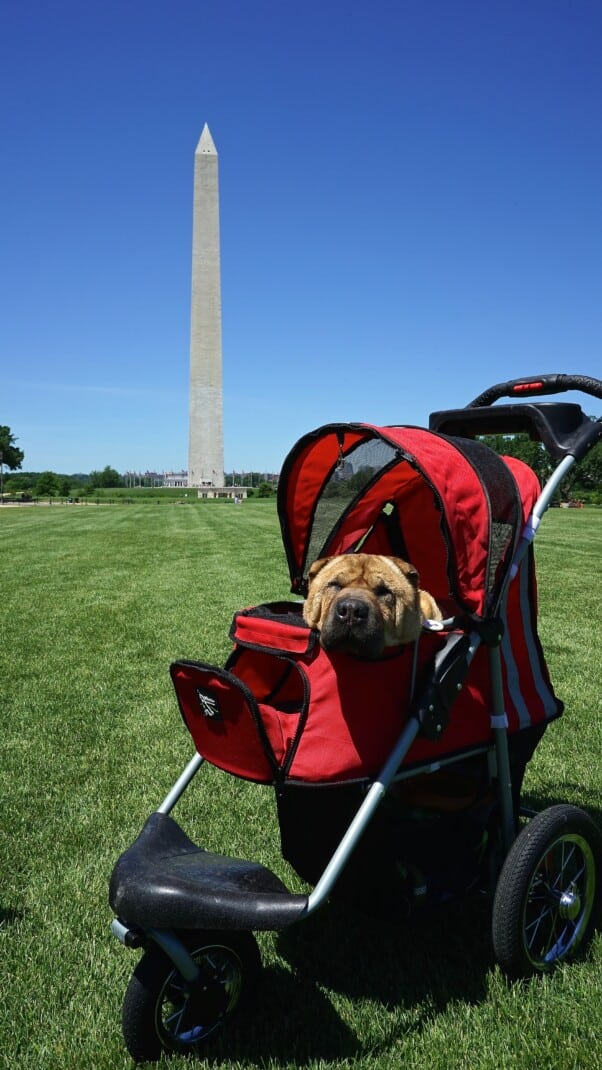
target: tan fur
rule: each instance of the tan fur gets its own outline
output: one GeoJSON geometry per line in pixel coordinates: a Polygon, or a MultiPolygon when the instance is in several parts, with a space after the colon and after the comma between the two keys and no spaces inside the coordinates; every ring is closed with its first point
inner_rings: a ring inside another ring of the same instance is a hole
{"type": "Polygon", "coordinates": [[[385,648],[413,641],[418,637],[424,618],[442,620],[442,615],[432,596],[418,587],[418,572],[408,563],[396,557],[360,553],[321,559],[313,563],[309,571],[309,589],[303,612],[304,620],[308,626],[319,631],[321,644],[326,650],[335,650],[366,658],[380,657],[385,648]]]}

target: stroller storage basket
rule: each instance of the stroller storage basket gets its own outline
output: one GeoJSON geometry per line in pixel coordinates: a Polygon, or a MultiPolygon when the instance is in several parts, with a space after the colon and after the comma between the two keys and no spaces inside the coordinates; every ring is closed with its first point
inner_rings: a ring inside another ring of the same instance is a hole
{"type": "MultiPolygon", "coordinates": [[[[175,662],[170,669],[181,712],[199,753],[209,762],[237,776],[260,782],[334,783],[376,776],[398,738],[410,713],[414,654],[413,646],[397,647],[378,661],[359,661],[348,656],[324,651],[317,641],[317,635],[304,625],[299,603],[280,603],[247,609],[235,615],[231,631],[235,647],[224,668],[188,661],[175,662]]],[[[436,740],[418,737],[407,754],[406,765],[432,762],[448,753],[488,744],[491,739],[491,704],[487,649],[477,651],[445,732],[436,740]]],[[[513,733],[548,720],[561,712],[538,661],[536,645],[523,643],[514,649],[508,640],[503,661],[509,728],[513,733]]],[[[431,679],[434,658],[445,642],[445,633],[425,632],[418,643],[415,690],[418,695],[431,679]]]]}

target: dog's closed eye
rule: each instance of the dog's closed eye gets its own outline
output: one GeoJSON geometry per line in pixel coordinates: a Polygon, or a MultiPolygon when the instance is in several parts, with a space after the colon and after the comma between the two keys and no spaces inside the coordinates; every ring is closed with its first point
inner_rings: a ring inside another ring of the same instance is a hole
{"type": "Polygon", "coordinates": [[[387,599],[395,597],[393,592],[384,584],[380,584],[374,588],[374,594],[379,598],[387,599]]]}

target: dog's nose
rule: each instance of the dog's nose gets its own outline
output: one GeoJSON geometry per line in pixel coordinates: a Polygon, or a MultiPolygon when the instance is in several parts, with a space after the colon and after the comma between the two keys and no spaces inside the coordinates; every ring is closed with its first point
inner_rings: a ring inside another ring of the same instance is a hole
{"type": "Polygon", "coordinates": [[[368,606],[365,601],[349,597],[338,602],[336,606],[336,617],[343,623],[350,625],[362,622],[368,618],[368,606]]]}

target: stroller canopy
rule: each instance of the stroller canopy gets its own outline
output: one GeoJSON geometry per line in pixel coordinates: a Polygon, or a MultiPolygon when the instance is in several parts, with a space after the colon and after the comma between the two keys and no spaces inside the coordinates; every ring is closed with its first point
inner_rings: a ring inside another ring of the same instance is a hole
{"type": "Polygon", "coordinates": [[[417,427],[380,427],[364,424],[329,424],[303,436],[284,461],[278,492],[278,511],[293,592],[306,594],[308,567],[319,557],[356,552],[394,554],[412,562],[420,574],[420,583],[446,608],[485,617],[496,612],[518,539],[539,493],[539,482],[530,467],[512,458],[501,458],[480,441],[450,437],[417,427]]]}

